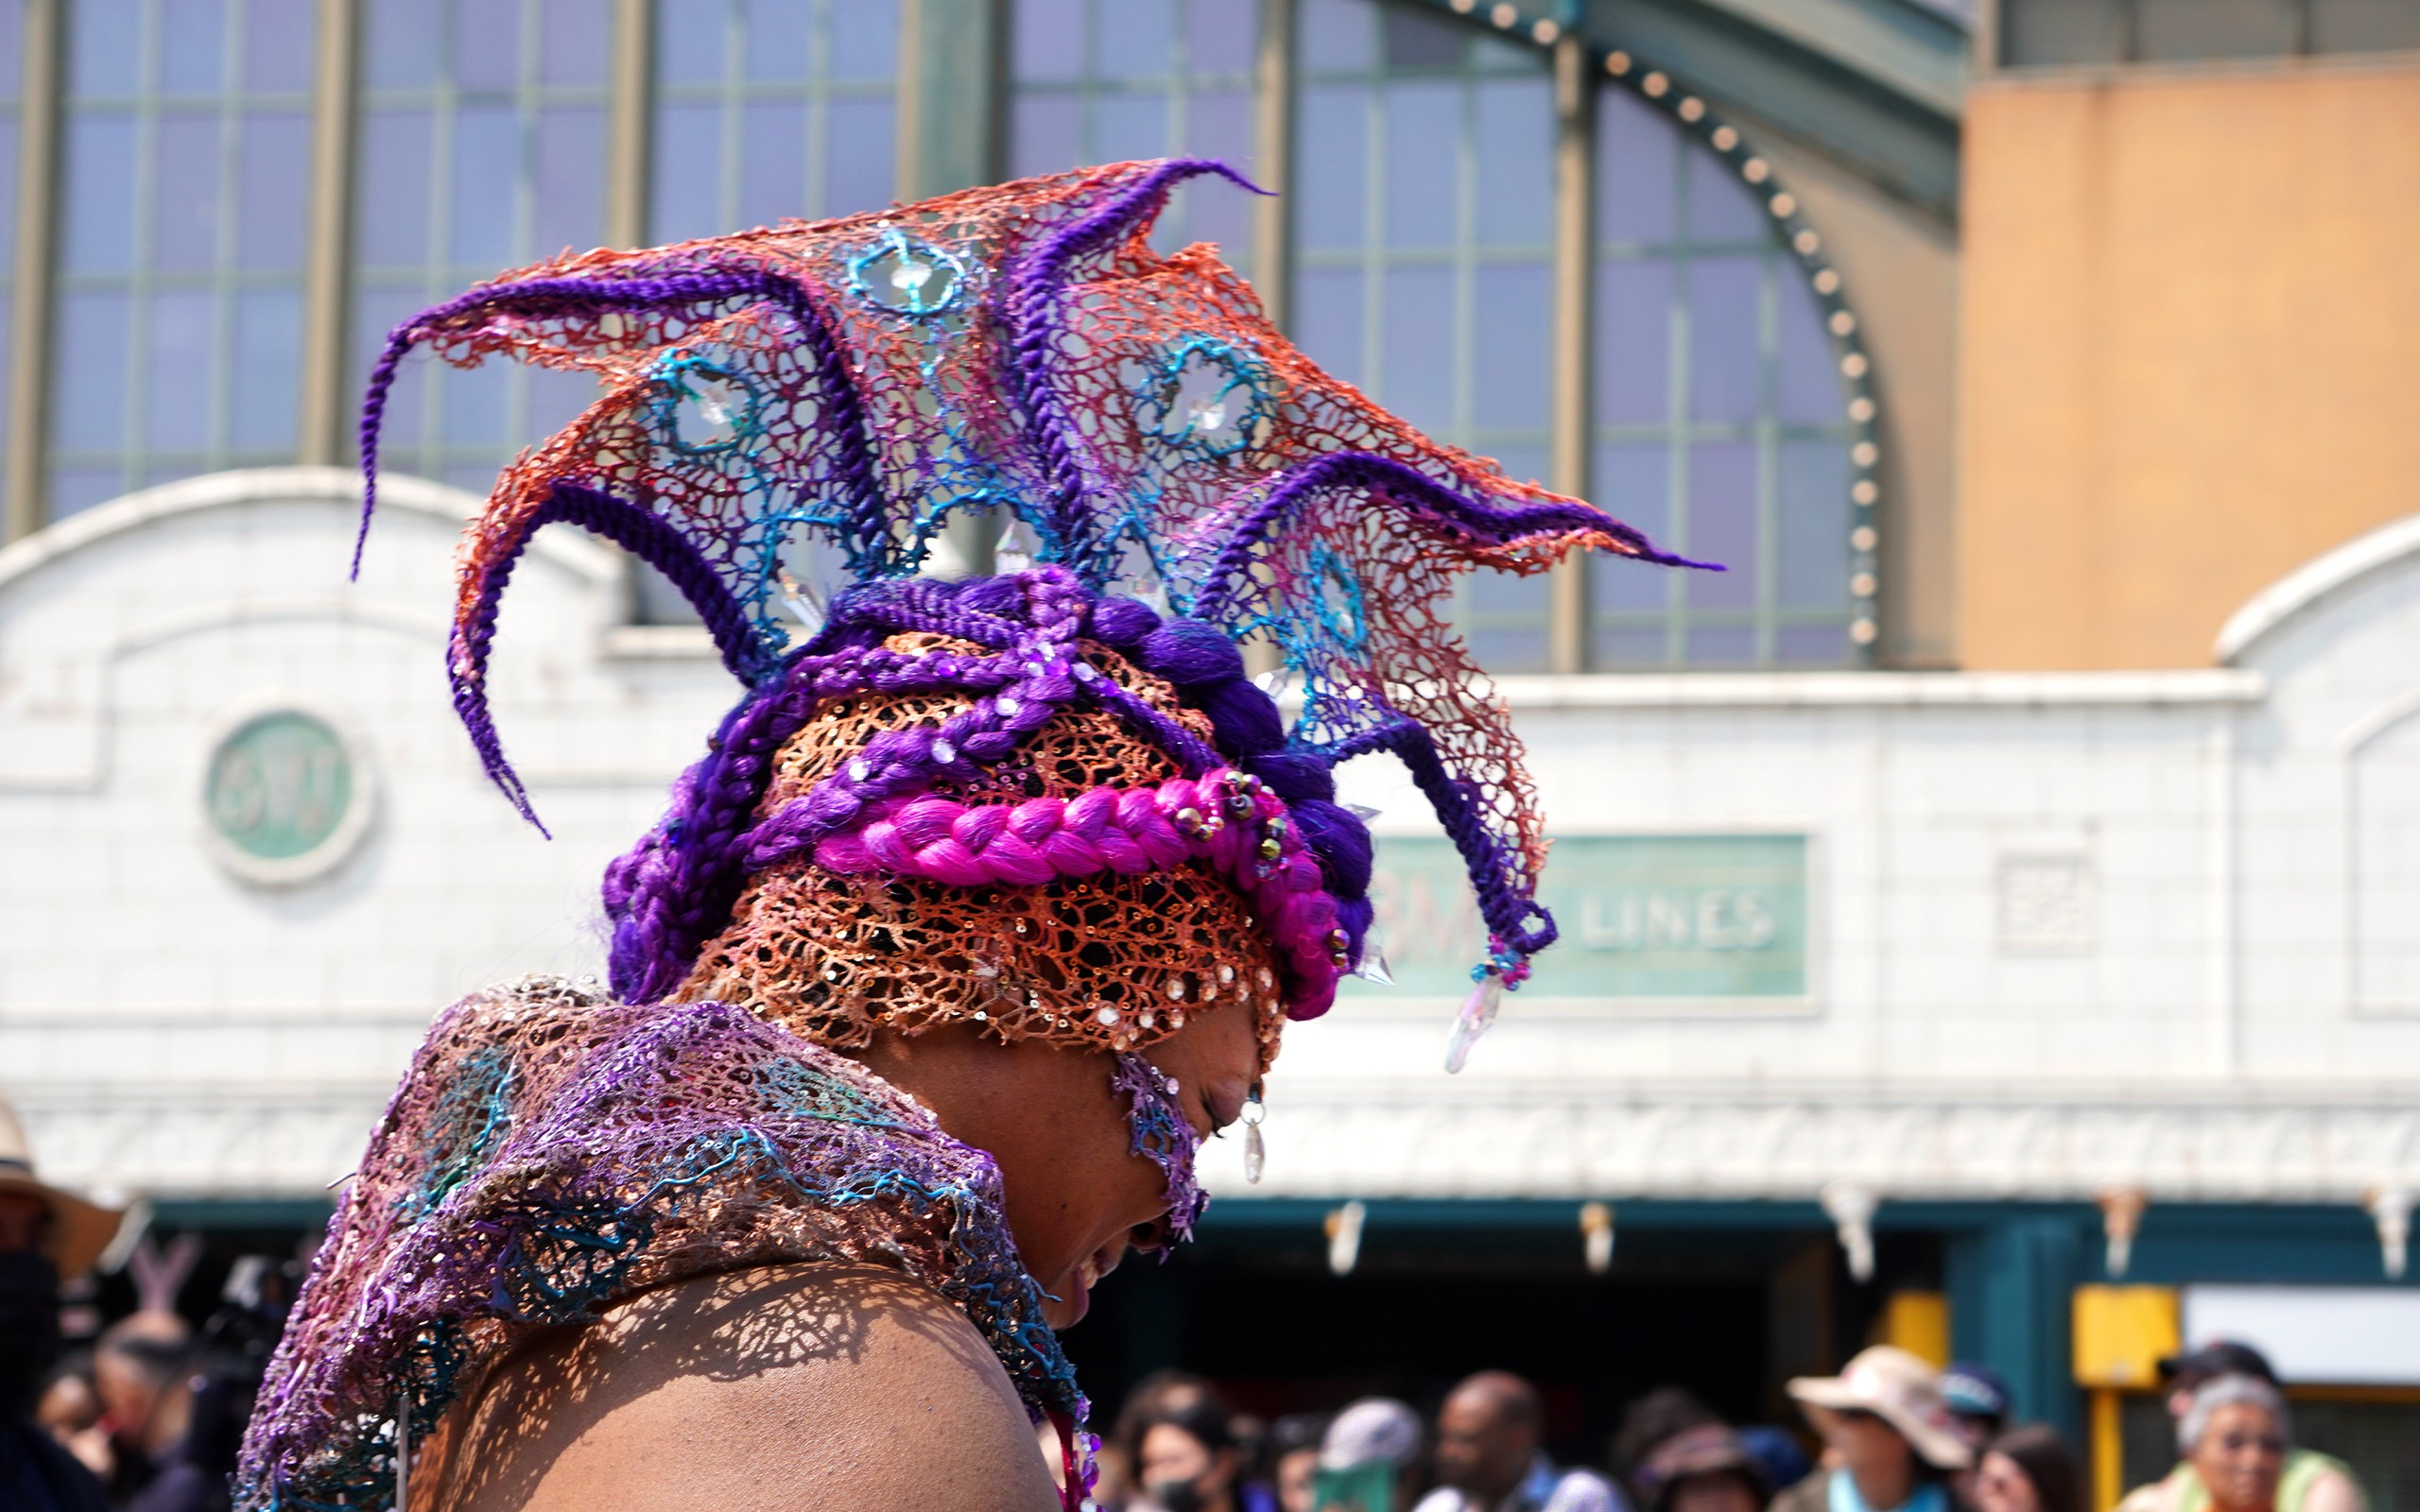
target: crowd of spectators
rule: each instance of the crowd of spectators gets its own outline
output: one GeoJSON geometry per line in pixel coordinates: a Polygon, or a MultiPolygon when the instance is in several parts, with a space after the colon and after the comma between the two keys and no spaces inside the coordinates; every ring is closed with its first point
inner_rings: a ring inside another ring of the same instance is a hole
{"type": "MultiPolygon", "coordinates": [[[[1939,1370],[1908,1350],[1881,1345],[1858,1353],[1838,1375],[1788,1382],[1816,1456],[1786,1426],[1728,1424],[1687,1391],[1665,1387],[1630,1404],[1601,1469],[1558,1464],[1547,1454],[1547,1415],[1535,1386],[1507,1370],[1478,1371],[1446,1393],[1431,1420],[1392,1398],[1366,1397],[1332,1416],[1294,1415],[1268,1423],[1235,1412],[1208,1380],[1170,1371],[1147,1379],[1129,1397],[1102,1453],[1098,1512],[2084,1512],[2090,1502],[2070,1449],[2049,1426],[2009,1423],[2010,1393],[1988,1367],[1960,1363],[1939,1370]]],[[[0,1101],[0,1512],[222,1512],[250,1401],[299,1275],[295,1263],[253,1257],[236,1267],[210,1321],[197,1332],[161,1297],[100,1332],[92,1349],[60,1359],[60,1279],[90,1268],[115,1228],[114,1216],[39,1180],[15,1121],[0,1101]]],[[[2115,1512],[2369,1512],[2361,1486],[2344,1463],[2294,1442],[2292,1418],[2274,1370],[2256,1349],[2221,1341],[2163,1362],[2180,1460],[2169,1473],[2127,1496],[2115,1512]]]]}
{"type": "MultiPolygon", "coordinates": [[[[1484,1370],[1457,1384],[1427,1421],[1406,1401],[1366,1397],[1332,1416],[1285,1416],[1269,1424],[1231,1411],[1209,1381],[1172,1371],[1150,1377],[1132,1393],[1104,1449],[1095,1503],[1105,1512],[2085,1512],[2092,1503],[2076,1454],[2051,1426],[2013,1422],[2006,1385],[1989,1367],[1962,1362],[1940,1370],[1907,1350],[1880,1345],[1858,1353],[1837,1376],[1795,1378],[1787,1386],[1810,1442],[1784,1425],[1732,1425],[1685,1390],[1667,1386],[1633,1401],[1610,1445],[1605,1469],[1558,1465],[1547,1455],[1541,1398],[1531,1383],[1507,1371],[1484,1370]]],[[[2360,1485],[2342,1462],[2291,1443],[2291,1418],[2269,1362],[2246,1345],[2221,1342],[2166,1361],[2180,1460],[2171,1472],[2128,1496],[2117,1512],[2368,1512],[2360,1485]]]]}

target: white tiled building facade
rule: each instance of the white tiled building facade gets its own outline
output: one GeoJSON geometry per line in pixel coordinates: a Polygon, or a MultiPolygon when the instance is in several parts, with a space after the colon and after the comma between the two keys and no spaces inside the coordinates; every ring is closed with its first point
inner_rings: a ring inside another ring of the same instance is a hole
{"type": "MultiPolygon", "coordinates": [[[[1611,881],[1564,910],[1565,952],[1450,1081],[1439,1068],[1451,999],[1433,965],[1293,1033],[1270,1090],[1269,1193],[1302,1195],[1678,1196],[2076,1198],[2130,1187],[2165,1198],[2373,1204],[2420,1180],[2420,518],[2350,544],[2264,593],[2230,625],[2212,671],[2146,674],[1829,674],[1528,679],[1506,682],[1567,866],[1611,881]],[[1694,936],[1665,991],[1636,970],[1641,929],[1694,936]],[[1707,858],[1680,904],[1633,884],[1674,856],[1707,858]]],[[[628,623],[620,562],[569,531],[547,532],[519,570],[494,656],[498,726],[555,838],[542,839],[486,784],[450,710],[441,666],[454,540],[471,499],[403,477],[388,481],[359,583],[346,582],[357,484],[347,472],[283,470],[200,477],[94,508],[0,554],[0,1078],[21,1107],[45,1169],[76,1183],[175,1196],[310,1196],[344,1172],[429,1015],[473,986],[526,971],[598,970],[597,873],[660,810],[666,786],[737,692],[698,637],[628,623]],[[356,824],[298,858],[250,858],[229,833],[269,822],[218,765],[263,715],[310,720],[356,824]]],[[[1346,781],[1420,856],[1417,796],[1375,766],[1346,781]]],[[[1389,949],[1413,958],[1430,930],[1403,915],[1389,949]]]]}

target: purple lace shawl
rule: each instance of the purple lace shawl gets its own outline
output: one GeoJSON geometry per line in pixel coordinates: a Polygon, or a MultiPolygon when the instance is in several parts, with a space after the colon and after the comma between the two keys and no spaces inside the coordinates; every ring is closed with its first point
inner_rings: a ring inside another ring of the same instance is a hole
{"type": "Polygon", "coordinates": [[[468,997],[441,1015],[403,1081],[342,1199],[268,1373],[236,1476],[236,1506],[249,1509],[386,1506],[393,1494],[399,1414],[408,1411],[406,1443],[421,1443],[483,1368],[537,1328],[585,1321],[635,1292],[699,1275],[795,1261],[882,1263],[937,1289],[968,1316],[999,1358],[1034,1418],[1080,1425],[1087,1408],[1005,1223],[999,1175],[991,1156],[948,1137],[926,1110],[856,1064],[718,1003],[630,1007],[562,979],[533,977],[468,997]]]}

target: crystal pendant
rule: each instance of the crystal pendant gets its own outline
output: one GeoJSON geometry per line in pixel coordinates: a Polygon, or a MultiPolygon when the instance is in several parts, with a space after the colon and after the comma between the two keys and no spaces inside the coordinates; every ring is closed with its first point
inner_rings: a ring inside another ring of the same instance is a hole
{"type": "Polygon", "coordinates": [[[1392,987],[1395,985],[1383,951],[1374,946],[1366,950],[1359,964],[1355,970],[1354,974],[1377,986],[1392,987]]]}
{"type": "Polygon", "coordinates": [[[1255,1121],[1247,1126],[1243,1156],[1244,1172],[1248,1182],[1256,1184],[1261,1180],[1265,1166],[1266,1156],[1264,1140],[1259,1123],[1255,1121]]]}
{"type": "Polygon", "coordinates": [[[1444,1069],[1450,1074],[1459,1073],[1465,1065],[1472,1048],[1493,1024],[1500,1007],[1505,988],[1501,976],[1492,971],[1475,988],[1462,1005],[1450,1032],[1444,1069]]]}
{"type": "Polygon", "coordinates": [[[1343,806],[1356,816],[1366,823],[1379,816],[1381,813],[1379,809],[1360,803],[1348,803],[1343,806]]]}

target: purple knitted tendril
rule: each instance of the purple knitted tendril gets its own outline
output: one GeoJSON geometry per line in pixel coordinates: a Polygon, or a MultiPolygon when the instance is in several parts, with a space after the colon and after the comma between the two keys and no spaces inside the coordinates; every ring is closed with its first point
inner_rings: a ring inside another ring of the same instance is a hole
{"type": "Polygon", "coordinates": [[[1167,1205],[1164,1241],[1155,1251],[1164,1263],[1175,1245],[1190,1239],[1193,1228],[1209,1200],[1199,1185],[1196,1171],[1197,1137],[1178,1100],[1181,1090],[1178,1079],[1163,1074],[1143,1057],[1131,1053],[1117,1053],[1112,1088],[1127,1097],[1132,1154],[1150,1160],[1163,1173],[1167,1205]]]}

